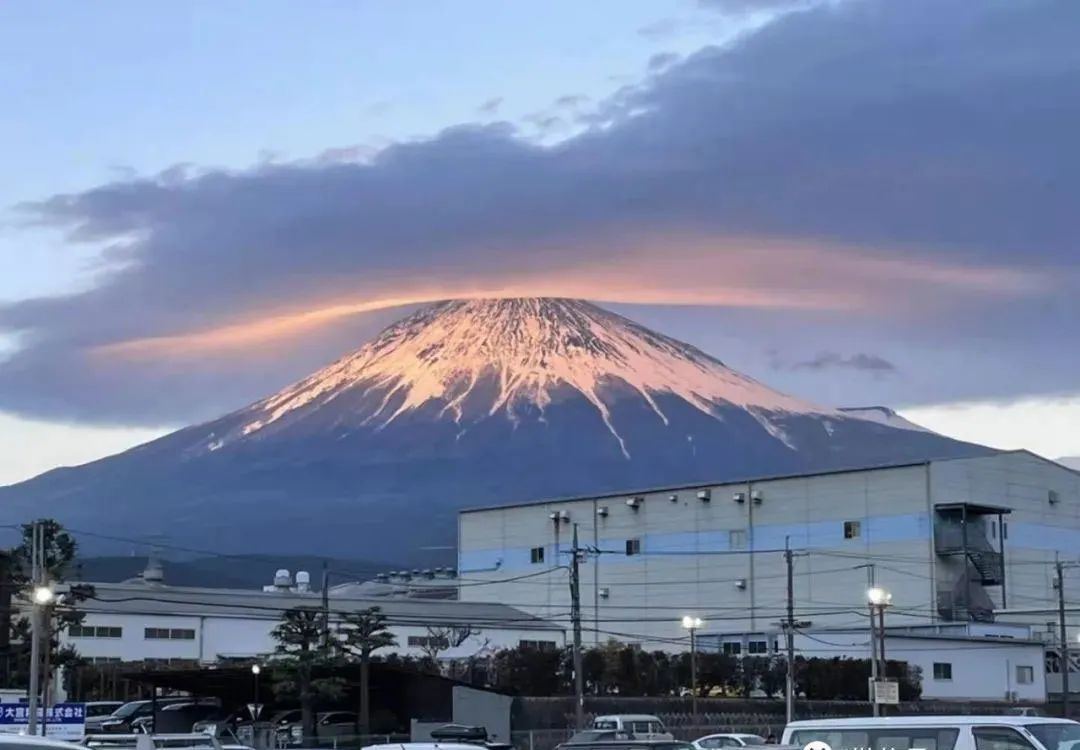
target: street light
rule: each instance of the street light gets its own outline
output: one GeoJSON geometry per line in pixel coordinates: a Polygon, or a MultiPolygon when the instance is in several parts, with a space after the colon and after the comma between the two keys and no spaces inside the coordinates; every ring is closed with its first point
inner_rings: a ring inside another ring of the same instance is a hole
{"type": "Polygon", "coordinates": [[[698,716],[697,701],[697,664],[696,633],[704,624],[703,620],[699,617],[687,615],[682,618],[681,623],[683,628],[689,631],[691,652],[691,681],[692,715],[696,726],[698,716]]]}
{"type": "Polygon", "coordinates": [[[53,600],[55,595],[52,589],[47,586],[38,586],[33,589],[33,600],[35,604],[42,606],[50,604],[53,600]]]}
{"type": "Polygon", "coordinates": [[[260,701],[259,688],[259,678],[261,671],[261,666],[256,662],[251,665],[251,672],[253,676],[253,697],[252,702],[249,706],[249,710],[253,722],[257,722],[262,708],[260,701]]]}
{"type": "MultiPolygon", "coordinates": [[[[870,610],[871,667],[872,679],[876,686],[878,679],[884,680],[886,676],[885,637],[884,617],[885,609],[892,603],[892,595],[887,589],[875,586],[867,590],[867,598],[870,610]]],[[[876,695],[872,693],[873,709],[873,716],[879,716],[881,710],[876,695]]]]}

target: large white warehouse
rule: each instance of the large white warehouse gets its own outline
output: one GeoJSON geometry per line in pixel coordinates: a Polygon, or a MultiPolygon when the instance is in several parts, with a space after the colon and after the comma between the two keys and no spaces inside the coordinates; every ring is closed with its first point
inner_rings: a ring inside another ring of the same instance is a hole
{"type": "MultiPolygon", "coordinates": [[[[641,492],[471,510],[459,516],[459,571],[463,578],[505,582],[461,591],[461,596],[502,602],[540,616],[565,622],[570,606],[568,571],[574,529],[587,552],[581,565],[581,598],[586,643],[614,638],[676,648],[687,641],[679,620],[687,613],[704,619],[703,633],[772,633],[785,613],[787,594],[785,545],[793,549],[795,615],[809,627],[867,627],[866,593],[870,580],[893,593],[887,617],[890,626],[951,622],[1023,621],[1045,634],[1057,613],[1055,557],[1074,562],[1080,557],[1080,474],[1024,450],[987,456],[794,476],[752,478],[738,483],[656,489],[641,492]]],[[[1065,569],[1066,600],[1080,601],[1080,569],[1065,569]]],[[[1080,618],[1074,605],[1068,615],[1075,640],[1080,618]]]]}

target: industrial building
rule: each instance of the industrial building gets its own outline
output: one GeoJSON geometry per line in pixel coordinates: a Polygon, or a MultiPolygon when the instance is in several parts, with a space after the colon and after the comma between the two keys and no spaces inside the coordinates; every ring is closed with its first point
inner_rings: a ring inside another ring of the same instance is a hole
{"type": "MultiPolygon", "coordinates": [[[[142,577],[121,583],[94,583],[95,596],[78,604],[85,617],[80,625],[68,627],[60,636],[61,644],[74,646],[79,654],[95,662],[125,662],[211,664],[230,658],[246,659],[272,655],[276,644],[270,634],[286,610],[297,607],[322,608],[322,594],[310,590],[308,574],[279,571],[273,583],[262,590],[168,586],[161,577],[161,568],[151,563],[142,577]]],[[[345,584],[329,589],[327,603],[331,628],[336,628],[343,614],[378,607],[386,617],[388,629],[396,636],[397,646],[378,653],[418,657],[434,654],[439,658],[465,658],[525,644],[556,647],[565,645],[563,626],[502,604],[457,601],[455,597],[457,581],[419,575],[420,581],[392,580],[345,584]]]]}
{"type": "MultiPolygon", "coordinates": [[[[964,701],[995,700],[1039,703],[1047,700],[1045,642],[1032,637],[1031,629],[1026,626],[965,622],[886,628],[884,641],[887,658],[904,662],[921,672],[922,699],[964,701]]],[[[864,628],[825,628],[798,630],[794,637],[794,652],[805,657],[871,657],[871,647],[868,631],[864,628]]],[[[783,647],[784,635],[779,628],[767,633],[733,633],[698,636],[698,649],[747,654],[765,648],[772,651],[783,647]]]]}
{"type": "MultiPolygon", "coordinates": [[[[462,597],[504,602],[535,615],[565,623],[571,602],[568,573],[575,530],[579,538],[582,618],[586,642],[601,642],[611,637],[653,647],[686,648],[687,635],[679,621],[687,614],[703,619],[702,634],[773,633],[786,613],[788,577],[785,549],[792,549],[792,584],[795,615],[804,628],[868,629],[867,590],[871,584],[888,589],[892,597],[886,616],[889,628],[948,623],[1011,622],[1031,626],[1028,632],[1055,647],[1057,612],[1056,558],[1075,562],[1080,554],[1080,473],[1023,450],[981,456],[792,476],[757,477],[734,483],[681,487],[470,510],[459,515],[458,567],[464,577],[503,582],[460,593],[462,597]]],[[[1063,568],[1065,601],[1080,601],[1080,569],[1063,568]]],[[[1074,603],[1068,610],[1070,639],[1080,633],[1080,612],[1074,603]]],[[[1080,674],[1070,681],[1074,691],[1080,684],[1080,674]]]]}

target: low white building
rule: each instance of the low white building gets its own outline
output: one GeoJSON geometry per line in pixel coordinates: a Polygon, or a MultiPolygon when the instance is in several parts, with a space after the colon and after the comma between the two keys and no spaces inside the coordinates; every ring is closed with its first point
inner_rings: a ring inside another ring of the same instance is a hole
{"type": "MultiPolygon", "coordinates": [[[[943,623],[931,625],[885,628],[885,655],[889,661],[901,661],[921,670],[922,698],[933,700],[1046,702],[1047,694],[1045,643],[1033,637],[1030,627],[975,623],[943,623]]],[[[796,654],[808,658],[843,658],[870,659],[869,631],[865,628],[820,628],[795,633],[794,644],[796,654]]],[[[785,647],[784,634],[778,631],[736,634],[699,634],[699,647],[734,654],[781,653],[785,647]]]]}
{"type": "MultiPolygon", "coordinates": [[[[95,583],[95,596],[78,604],[85,615],[84,621],[61,634],[61,643],[73,645],[80,655],[97,662],[187,662],[210,664],[225,658],[248,658],[272,654],[276,645],[271,635],[286,610],[297,607],[322,608],[322,594],[278,585],[263,591],[169,586],[152,579],[116,583],[95,583]]],[[[379,606],[398,645],[378,653],[421,657],[435,638],[439,658],[464,658],[524,644],[560,648],[565,645],[564,627],[502,604],[394,595],[358,597],[354,585],[329,590],[328,608],[331,629],[338,627],[342,614],[379,606]]]]}

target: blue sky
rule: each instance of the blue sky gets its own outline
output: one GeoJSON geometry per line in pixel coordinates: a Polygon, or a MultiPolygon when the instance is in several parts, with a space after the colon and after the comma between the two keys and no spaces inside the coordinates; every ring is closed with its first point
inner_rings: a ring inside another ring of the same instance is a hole
{"type": "Polygon", "coordinates": [[[70,3],[61,14],[41,4],[0,4],[0,146],[5,166],[0,187],[0,426],[0,484],[107,453],[258,398],[356,345],[399,312],[390,303],[509,287],[590,297],[702,348],[772,384],[831,404],[894,404],[951,435],[1056,455],[1080,454],[1080,387],[1073,376],[1080,354],[1060,346],[1076,324],[1078,280],[1074,200],[1079,57],[1067,33],[1078,11],[1067,2],[1004,3],[775,0],[593,0],[589,2],[356,2],[70,3]],[[290,317],[344,304],[373,307],[297,335],[288,333],[290,317]],[[240,325],[242,338],[216,336],[240,325]],[[276,338],[252,338],[269,326],[276,338]]]}

